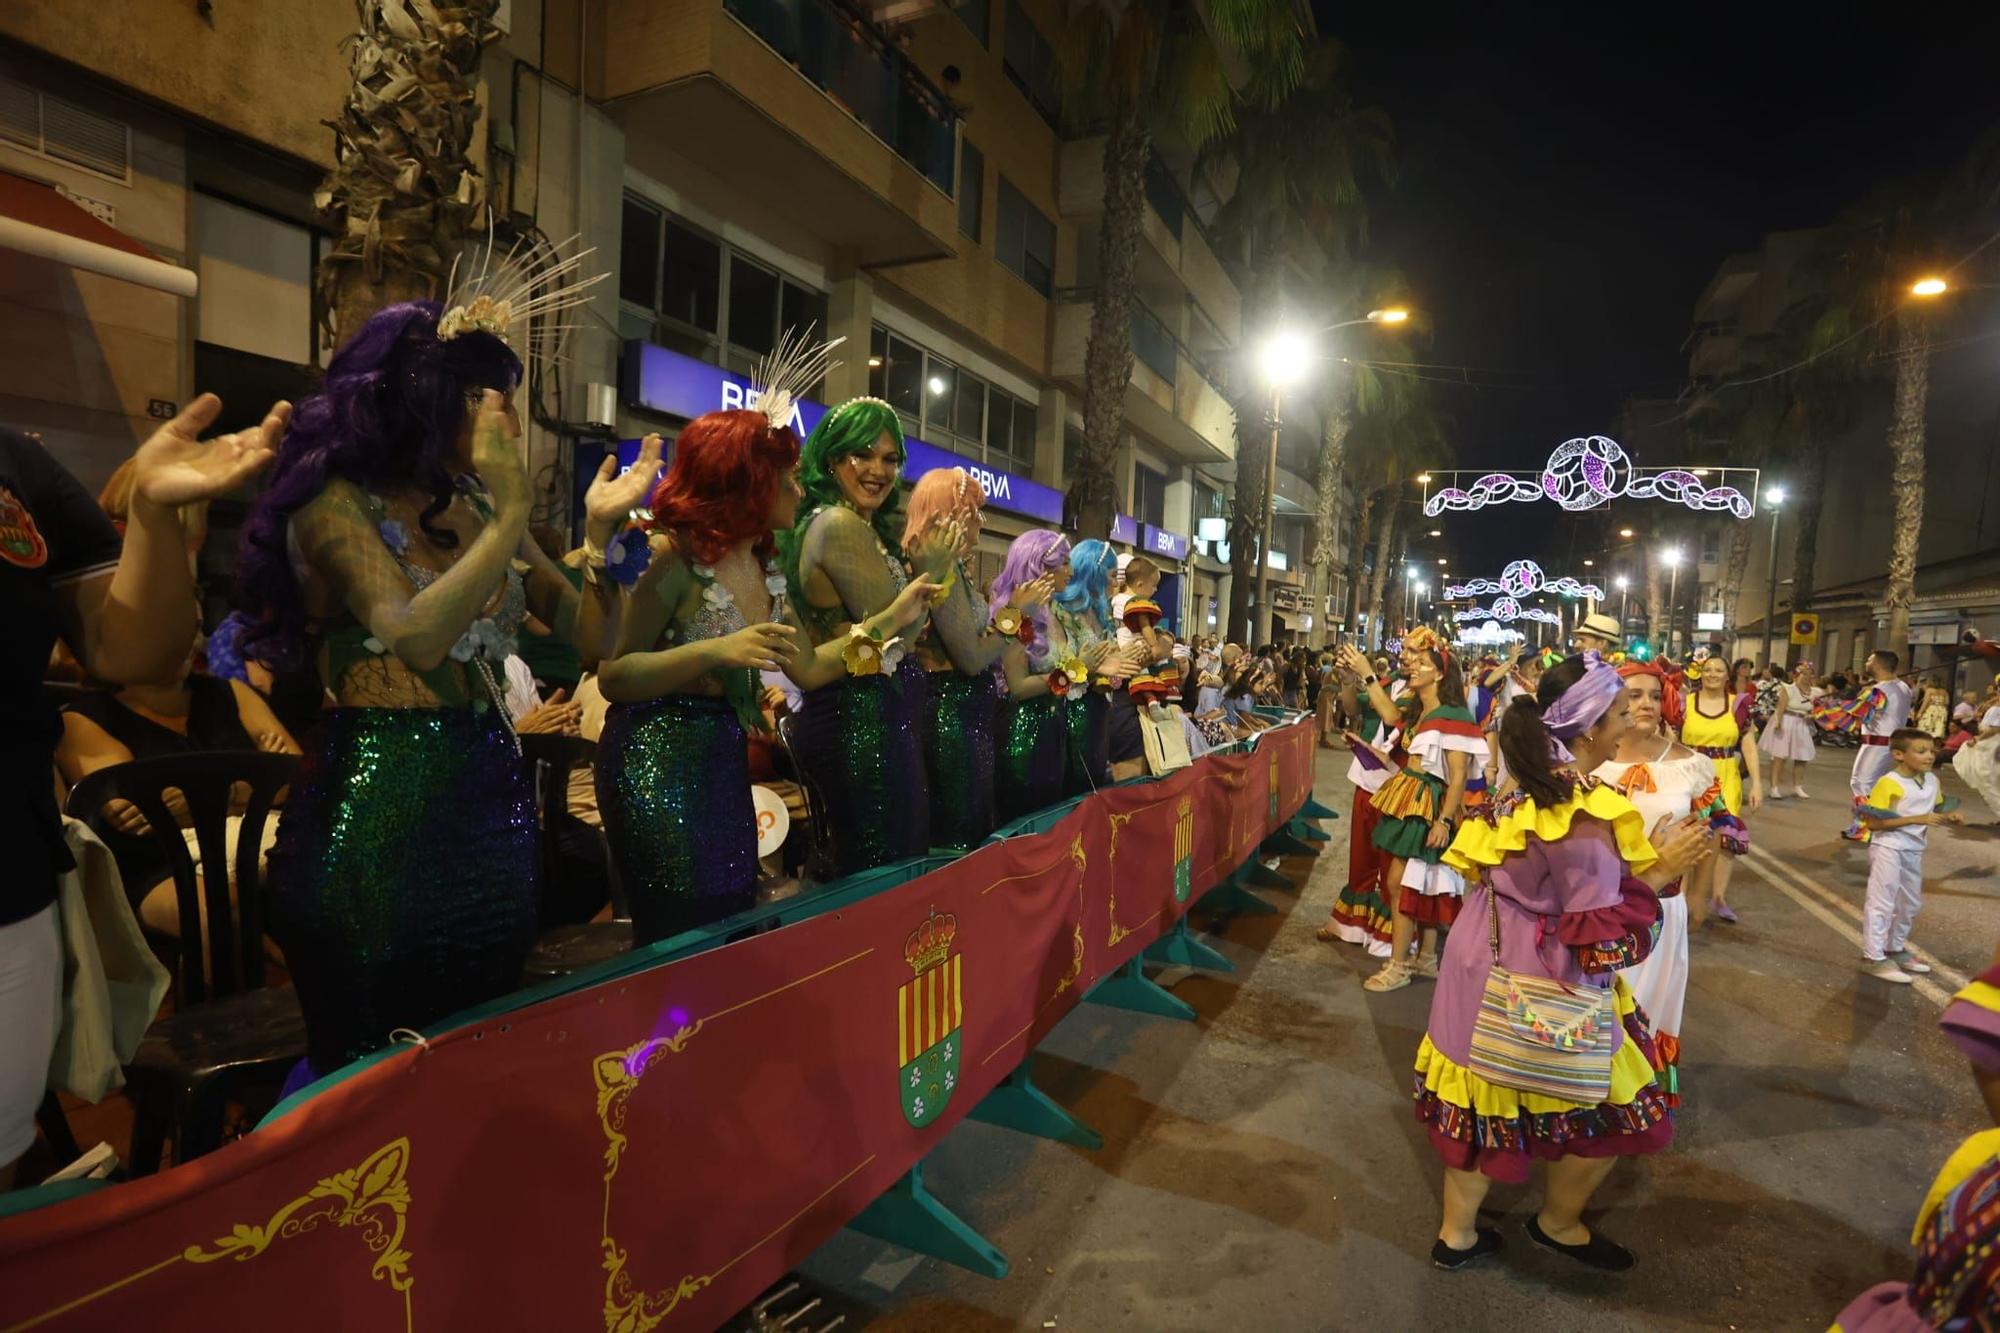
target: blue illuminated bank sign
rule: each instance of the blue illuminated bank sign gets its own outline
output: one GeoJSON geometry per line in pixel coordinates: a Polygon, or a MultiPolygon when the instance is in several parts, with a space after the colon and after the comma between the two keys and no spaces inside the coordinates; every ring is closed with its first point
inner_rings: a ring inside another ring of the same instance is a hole
{"type": "MultiPolygon", "coordinates": [[[[636,338],[625,343],[621,385],[625,400],[655,412],[692,419],[711,411],[755,408],[758,396],[745,379],[698,360],[636,338]]],[[[905,441],[904,480],[911,481],[936,468],[962,467],[981,484],[991,507],[1059,527],[1063,519],[1063,493],[1024,477],[998,470],[910,436],[905,441]]],[[[1186,558],[1189,539],[1146,525],[1144,550],[1178,560],[1186,558]]],[[[824,404],[800,399],[795,405],[791,426],[803,440],[829,411],[824,404]]],[[[1111,539],[1133,546],[1141,545],[1142,529],[1130,515],[1116,515],[1111,539]]],[[[638,441],[620,441],[620,464],[628,467],[637,453],[638,441]]]]}

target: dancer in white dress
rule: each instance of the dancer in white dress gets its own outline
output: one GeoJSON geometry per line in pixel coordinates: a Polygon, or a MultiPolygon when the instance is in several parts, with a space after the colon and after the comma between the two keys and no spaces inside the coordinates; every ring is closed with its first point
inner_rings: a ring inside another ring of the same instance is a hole
{"type": "Polygon", "coordinates": [[[1800,662],[1791,681],[1780,683],[1777,692],[1777,706],[1763,729],[1758,746],[1761,755],[1774,761],[1769,798],[1776,800],[1792,797],[1802,799],[1808,795],[1803,786],[1803,770],[1816,756],[1810,713],[1813,668],[1810,662],[1800,662]]]}
{"type": "Polygon", "coordinates": [[[2000,696],[1989,693],[1983,713],[1979,720],[1976,739],[1961,746],[1953,761],[1953,768],[1981,797],[1996,816],[2000,818],[2000,696]]]}
{"type": "MultiPolygon", "coordinates": [[[[1680,743],[1662,729],[1663,696],[1668,687],[1664,672],[1654,664],[1629,662],[1618,668],[1626,680],[1631,727],[1619,746],[1616,758],[1599,766],[1593,774],[1623,793],[1639,811],[1650,834],[1691,819],[1704,820],[1727,813],[1713,760],[1680,743]]],[[[1689,970],[1690,897],[1702,897],[1710,868],[1706,864],[1689,873],[1690,885],[1677,881],[1659,890],[1661,917],[1660,933],[1651,953],[1641,963],[1620,972],[1652,1028],[1658,1060],[1657,1080],[1671,1107],[1680,1105],[1678,1073],[1681,1027],[1689,970]]]]}

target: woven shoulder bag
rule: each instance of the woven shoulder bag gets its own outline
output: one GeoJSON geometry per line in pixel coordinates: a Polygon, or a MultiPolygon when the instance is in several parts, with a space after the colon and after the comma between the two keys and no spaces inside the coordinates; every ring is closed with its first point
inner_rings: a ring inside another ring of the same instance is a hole
{"type": "Polygon", "coordinates": [[[1483,882],[1489,898],[1489,938],[1492,960],[1470,1044],[1469,1069],[1483,1079],[1514,1091],[1536,1093],[1583,1105],[1599,1104],[1609,1096],[1612,1058],[1622,1041],[1613,991],[1592,986],[1575,987],[1554,979],[1510,971],[1501,964],[1497,895],[1489,879],[1483,882]]]}

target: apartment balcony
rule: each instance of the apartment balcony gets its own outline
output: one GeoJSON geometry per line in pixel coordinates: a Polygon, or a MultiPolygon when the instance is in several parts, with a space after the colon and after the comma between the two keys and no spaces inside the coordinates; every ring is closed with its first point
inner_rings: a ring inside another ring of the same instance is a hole
{"type": "MultiPolygon", "coordinates": [[[[1236,451],[1235,417],[1228,402],[1177,342],[1142,309],[1134,306],[1134,367],[1126,392],[1125,417],[1131,428],[1182,460],[1202,464],[1233,463],[1236,451]]],[[[1080,394],[1083,387],[1085,359],[1093,306],[1086,293],[1059,293],[1050,358],[1051,375],[1080,394]]]]}
{"type": "Polygon", "coordinates": [[[842,0],[604,0],[606,42],[594,89],[627,134],[627,161],[638,170],[671,181],[689,164],[732,182],[759,203],[793,217],[830,245],[855,251],[864,266],[950,257],[956,250],[956,208],[953,198],[958,112],[861,11],[842,0]]]}
{"type": "MultiPolygon", "coordinates": [[[[1171,175],[1156,162],[1147,175],[1143,235],[1135,278],[1141,294],[1158,309],[1177,309],[1186,297],[1195,301],[1225,343],[1234,344],[1241,338],[1241,297],[1171,175]]],[[[1058,205],[1062,217],[1077,229],[1080,283],[1090,283],[1103,211],[1103,152],[1105,140],[1102,135],[1063,142],[1059,164],[1058,205]]]]}
{"type": "Polygon", "coordinates": [[[1722,377],[1739,371],[1744,363],[1744,337],[1739,333],[1722,329],[1697,334],[1690,356],[1689,367],[1691,376],[1698,380],[1722,377]]]}

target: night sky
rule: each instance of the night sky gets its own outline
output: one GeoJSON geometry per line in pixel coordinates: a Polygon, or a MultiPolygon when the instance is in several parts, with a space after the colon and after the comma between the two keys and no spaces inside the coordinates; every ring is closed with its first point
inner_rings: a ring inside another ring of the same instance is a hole
{"type": "MultiPolygon", "coordinates": [[[[1566,437],[1614,430],[1620,405],[1632,394],[1676,395],[1683,384],[1694,301],[1727,254],[1754,249],[1763,232],[1823,224],[1876,186],[1943,172],[1959,162],[1981,128],[2000,121],[2000,22],[1972,27],[1973,6],[1795,4],[1554,6],[1466,4],[1339,5],[1317,2],[1320,29],[1350,46],[1361,99],[1387,107],[1398,132],[1399,183],[1372,198],[1370,260],[1400,265],[1435,326],[1415,360],[1474,368],[1478,388],[1436,384],[1463,466],[1533,467],[1566,437]]],[[[1510,557],[1517,530],[1545,526],[1554,513],[1515,507],[1510,522],[1457,521],[1459,567],[1510,557]]]]}

